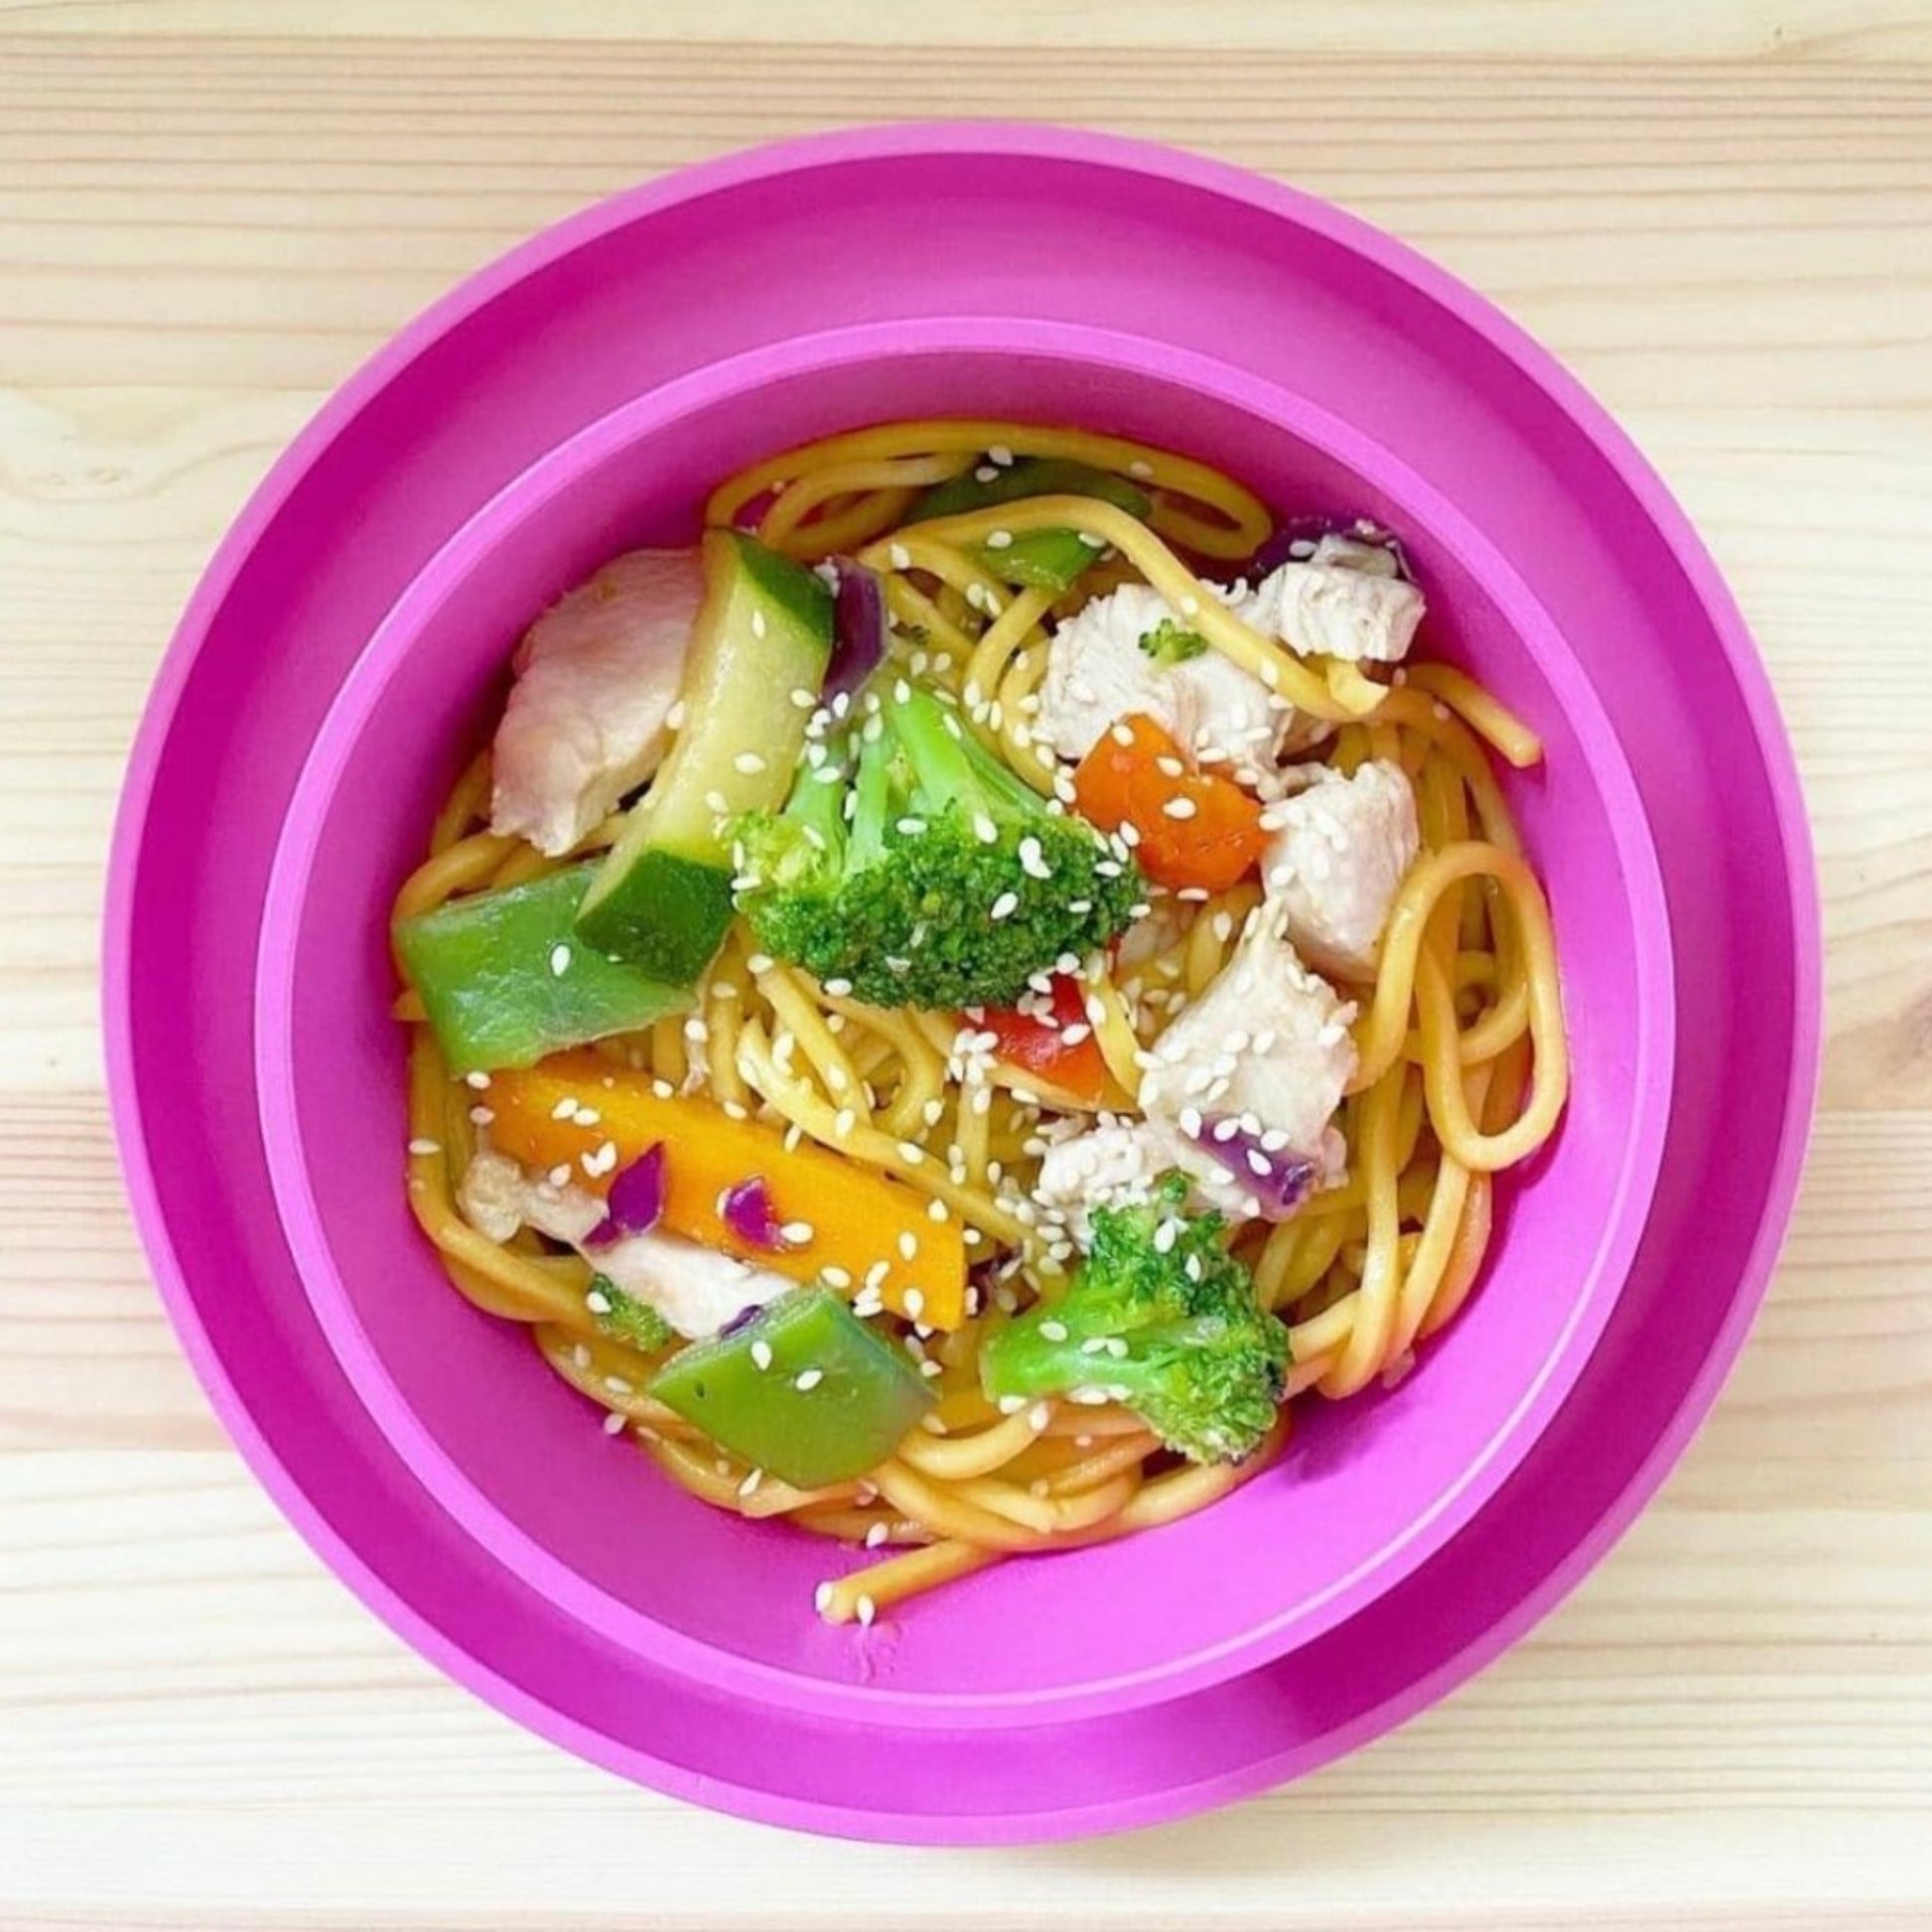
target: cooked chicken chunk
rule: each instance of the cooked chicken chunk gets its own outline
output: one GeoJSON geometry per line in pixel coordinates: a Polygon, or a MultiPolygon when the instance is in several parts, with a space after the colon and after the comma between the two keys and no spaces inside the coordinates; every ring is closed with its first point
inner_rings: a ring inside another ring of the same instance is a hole
{"type": "Polygon", "coordinates": [[[520,1164],[499,1152],[480,1147],[465,1170],[457,1189],[457,1206],[474,1228],[493,1242],[508,1241],[525,1225],[556,1241],[575,1246],[605,1219],[604,1202],[588,1191],[570,1184],[561,1185],[527,1173],[520,1164]]]}
{"type": "Polygon", "coordinates": [[[703,575],[695,550],[637,550],[617,558],[546,611],[528,630],[513,660],[516,677],[493,745],[492,830],[524,838],[549,856],[564,854],[653,771],[666,750],[668,717],[677,698],[688,639],[703,597],[703,575]]]}
{"type": "Polygon", "coordinates": [[[1327,1172],[1335,1166],[1336,1144],[1328,1125],[1355,1067],[1355,1052],[1348,1029],[1356,1010],[1305,966],[1286,937],[1284,908],[1271,898],[1256,909],[1224,970],[1157,1040],[1142,1079],[1140,1101],[1149,1118],[1176,1122],[1186,1134],[1198,1132],[1197,1119],[1229,1115],[1253,1122],[1252,1132],[1281,1137],[1282,1147],[1317,1160],[1327,1172]]]}
{"type": "Polygon", "coordinates": [[[594,1248],[584,1248],[585,1238],[605,1220],[605,1202],[585,1189],[532,1175],[508,1156],[480,1148],[464,1173],[458,1190],[458,1206],[470,1224],[492,1241],[507,1241],[526,1225],[553,1239],[581,1249],[599,1272],[628,1294],[653,1306],[679,1334],[693,1339],[713,1334],[746,1308],[762,1306],[795,1285],[788,1279],[680,1238],[653,1232],[629,1235],[594,1248]]]}
{"type": "Polygon", "coordinates": [[[1381,547],[1325,538],[1309,561],[1289,562],[1268,575],[1237,607],[1248,622],[1302,655],[1323,654],[1356,661],[1398,662],[1406,655],[1426,608],[1418,588],[1393,574],[1393,559],[1381,547]]]}
{"type": "Polygon", "coordinates": [[[1091,1211],[1097,1207],[1119,1207],[1148,1199],[1162,1175],[1177,1170],[1191,1179],[1189,1204],[1196,1209],[1215,1208],[1239,1220],[1259,1213],[1262,1204],[1221,1163],[1165,1119],[1102,1124],[1053,1144],[1043,1156],[1034,1194],[1049,1217],[1062,1223],[1082,1249],[1091,1241],[1091,1211]]]}
{"type": "Polygon", "coordinates": [[[1321,972],[1352,981],[1373,977],[1380,937],[1401,883],[1418,855],[1419,835],[1414,792],[1406,773],[1393,763],[1371,759],[1349,777],[1329,768],[1316,782],[1271,807],[1266,822],[1279,826],[1263,860],[1268,895],[1281,902],[1287,934],[1303,956],[1321,972]]]}
{"type": "Polygon", "coordinates": [[[1051,640],[1035,729],[1064,759],[1083,759],[1113,722],[1137,714],[1152,717],[1202,762],[1225,762],[1243,777],[1269,772],[1295,715],[1264,683],[1209,646],[1178,658],[1142,646],[1168,621],[1184,631],[1186,623],[1148,586],[1128,585],[1092,601],[1060,625],[1051,640]]]}
{"type": "Polygon", "coordinates": [[[796,1286],[790,1279],[681,1238],[652,1232],[625,1236],[592,1254],[597,1269],[621,1289],[654,1307],[677,1332],[692,1339],[713,1335],[747,1308],[761,1307],[796,1286]]]}

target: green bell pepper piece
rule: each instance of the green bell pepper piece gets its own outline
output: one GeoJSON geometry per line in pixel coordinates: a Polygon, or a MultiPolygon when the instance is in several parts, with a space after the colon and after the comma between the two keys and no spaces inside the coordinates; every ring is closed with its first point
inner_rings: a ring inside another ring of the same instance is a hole
{"type": "Polygon", "coordinates": [[[1046,494],[1066,494],[1099,498],[1121,508],[1142,521],[1150,515],[1153,503],[1145,492],[1116,475],[1074,460],[1054,458],[1028,458],[998,469],[996,476],[982,481],[972,468],[928,490],[914,505],[905,521],[913,523],[974,511],[1004,503],[1046,494]]]}
{"type": "Polygon", "coordinates": [[[583,939],[576,927],[577,910],[599,866],[590,862],[526,884],[464,897],[396,922],[393,933],[397,953],[452,1068],[458,1072],[526,1066],[558,1049],[642,1027],[693,1005],[692,989],[666,985],[631,965],[616,963],[583,939]]]}
{"type": "Polygon", "coordinates": [[[853,1314],[841,1299],[822,1289],[799,1289],[777,1298],[743,1326],[680,1351],[651,1381],[648,1393],[699,1428],[721,1448],[787,1483],[804,1489],[857,1478],[888,1458],[935,1398],[907,1357],[853,1314]]]}

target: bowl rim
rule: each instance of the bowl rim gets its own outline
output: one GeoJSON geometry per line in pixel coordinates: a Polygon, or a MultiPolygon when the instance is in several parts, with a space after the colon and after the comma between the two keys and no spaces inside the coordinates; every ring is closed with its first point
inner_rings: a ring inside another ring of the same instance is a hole
{"type": "Polygon", "coordinates": [[[959,1727],[1029,1725],[1128,1709],[1224,1682],[1319,1635],[1404,1580],[1460,1529],[1532,1450],[1581,1374],[1614,1308],[1646,1222],[1670,1120],[1675,1050],[1675,982],[1665,890],[1633,774],[1591,683],[1521,577],[1453,502],[1383,445],[1307,398],[1229,363],[1139,336],[1072,323],[951,317],[864,324],[814,333],[718,360],[636,396],[556,444],[477,509],[426,562],[386,615],[340,684],[299,775],[271,863],[256,964],[254,1017],[258,1117],[282,1227],[316,1316],[357,1395],[419,1481],[495,1558],[608,1640],[717,1688],[822,1716],[863,1717],[888,1711],[900,1722],[959,1727]],[[1545,1357],[1484,1445],[1414,1518],[1346,1572],[1253,1625],[1145,1666],[1025,1691],[920,1690],[818,1676],[754,1658],[661,1623],[567,1563],[491,1499],[416,1415],[371,1336],[338,1268],[313,1185],[295,1093],[296,961],[314,859],[346,766],[424,627],[487,558],[612,456],[644,450],[667,426],[797,375],[960,351],[1006,353],[1110,370],[1207,397],[1320,451],[1398,506],[1405,530],[1421,532],[1482,586],[1551,691],[1602,802],[1634,946],[1636,1017],[1631,1089],[1607,1215],[1545,1357]]]}
{"type": "Polygon", "coordinates": [[[1626,1531],[1701,1424],[1734,1363],[1786,1235],[1816,1100],[1822,1057],[1822,934],[1817,877],[1801,787],[1767,674],[1731,597],[1685,514],[1629,438],[1559,361],[1489,301],[1406,244],[1337,207],[1262,175],[1153,142],[1077,129],[972,120],[859,127],[766,144],[687,167],[600,202],[528,239],[466,278],[383,344],[332,394],[266,474],[216,547],[166,649],[135,737],[110,844],[103,910],[102,1017],[110,1116],[136,1227],[183,1350],[247,1466],[329,1569],[385,1622],[454,1680],[532,1730],[600,1765],[685,1799],[792,1829],[911,1843],[1025,1843],[1150,1825],[1255,1792],[1325,1763],[1412,1717],[1504,1652],[1564,1598],[1626,1531]],[[615,228],[746,184],[837,165],[980,154],[1076,165],[1197,190],[1323,237],[1361,257],[1462,326],[1544,393],[1580,429],[1648,520],[1707,615],[1764,763],[1793,931],[1793,1038],[1761,1213],[1731,1296],[1670,1420],[1611,1499],[1483,1629],[1346,1724],[1212,1776],[1141,1795],[1007,1817],[939,1816],[802,1797],[698,1774],[558,1712],[443,1633],[313,1502],[253,1416],[199,1309],[183,1250],[169,1224],[137,1087],[132,929],[147,819],[177,714],[202,643],[261,537],[335,441],[372,399],[422,353],[524,277],[615,228]]]}

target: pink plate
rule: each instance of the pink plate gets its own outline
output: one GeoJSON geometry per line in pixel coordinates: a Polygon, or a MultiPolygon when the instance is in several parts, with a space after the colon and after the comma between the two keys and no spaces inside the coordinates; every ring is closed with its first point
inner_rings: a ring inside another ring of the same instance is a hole
{"type": "Polygon", "coordinates": [[[1057,1837],[1168,1817],[1304,1771],[1418,1710],[1518,1634],[1608,1546],[1681,1449],[1741,1340],[1786,1222],[1816,1078],[1818,948],[1814,889],[1797,787],[1764,680],[1729,602],[1678,511],[1603,415],[1494,312],[1393,243],[1304,197],[1209,164],[1097,137],[976,127],[878,131],[790,145],[699,169],[590,211],[490,268],[410,329],[331,403],[250,503],[197,596],[163,673],[132,766],[109,886],[106,1009],[115,1111],[138,1216],[178,1328],[227,1425],[283,1506],[351,1585],[453,1674],[547,1734],[648,1783],[751,1815],[855,1835],[954,1842],[1057,1837]],[[1634,775],[1662,874],[1676,960],[1676,1035],[1699,1045],[1679,1066],[1653,1211],[1601,1342],[1533,1453],[1449,1545],[1355,1615],[1247,1675],[1157,1704],[1001,1732],[830,1717],[709,1685],[620,1642],[519,1578],[426,1495],[339,1368],[282,1235],[255,1113],[253,976],[271,859],[314,737],[368,639],[445,543],[506,483],[592,422],[722,357],[855,325],[996,316],[1086,324],[1159,316],[1166,341],[1284,390],[1391,453],[1516,574],[1601,701],[1634,775]],[[891,239],[917,233],[925,267],[901,278],[891,239]]]}
{"type": "Polygon", "coordinates": [[[1450,504],[1326,413],[1219,363],[1131,338],[1054,325],[973,323],[868,325],[731,358],[657,389],[589,428],[513,483],[441,550],[392,611],[331,711],[294,800],[270,886],[257,988],[258,1069],[269,1162],[298,1268],[352,1380],[425,1485],[488,1550],[607,1637],[723,1688],[826,1713],[952,1725],[1030,1725],[1168,1697],[1252,1668],[1356,1612],[1443,1545],[1512,1470],[1571,1389],[1607,1318],[1644,1222],[1670,1108],[1671,950],[1661,888],[1634,786],[1604,716],[1548,621],[1450,504]],[[519,1327],[481,1315],[451,1291],[402,1200],[403,1074],[385,923],[396,887],[421,859],[426,825],[497,705],[507,652],[532,614],[608,556],[644,540],[689,540],[711,487],[742,461],[841,428],[945,411],[1091,423],[1229,468],[1278,504],[1396,528],[1434,602],[1420,649],[1461,663],[1547,735],[1546,765],[1510,786],[1558,922],[1576,1099],[1528,1186],[1503,1185],[1500,1236],[1479,1294],[1397,1393],[1303,1405],[1284,1460],[1219,1506],[1169,1530],[1049,1561],[1007,1564],[920,1602],[873,1633],[827,1628],[809,1607],[817,1581],[855,1562],[817,1539],[707,1508],[613,1448],[595,1408],[544,1368],[519,1327]]]}

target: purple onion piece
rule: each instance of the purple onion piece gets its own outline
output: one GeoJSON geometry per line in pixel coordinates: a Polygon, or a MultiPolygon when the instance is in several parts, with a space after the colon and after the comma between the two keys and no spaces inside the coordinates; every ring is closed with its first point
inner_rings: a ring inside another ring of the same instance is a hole
{"type": "Polygon", "coordinates": [[[1231,1116],[1208,1116],[1191,1139],[1230,1173],[1260,1202],[1263,1219],[1286,1220],[1298,1209],[1313,1186],[1316,1170],[1315,1161],[1292,1149],[1270,1150],[1263,1145],[1263,1137],[1249,1131],[1231,1116]]]}
{"type": "Polygon", "coordinates": [[[834,640],[823,685],[824,699],[854,694],[884,659],[888,638],[887,617],[882,581],[876,572],[848,557],[832,558],[838,579],[834,611],[834,640]]]}
{"type": "Polygon", "coordinates": [[[778,1251],[784,1244],[780,1226],[772,1209],[768,1186],[763,1177],[756,1175],[735,1184],[724,1193],[719,1204],[720,1215],[733,1232],[749,1244],[767,1251],[778,1251]]]}
{"type": "Polygon", "coordinates": [[[762,1305],[754,1304],[742,1308],[718,1329],[719,1339],[729,1336],[748,1326],[763,1311],[762,1305]]]}
{"type": "Polygon", "coordinates": [[[607,1219],[625,1235],[649,1231],[661,1217],[665,1203],[667,1159],[664,1144],[658,1143],[615,1175],[607,1195],[607,1219]]]}
{"type": "Polygon", "coordinates": [[[1387,548],[1396,556],[1399,572],[1406,580],[1410,575],[1400,544],[1385,534],[1365,537],[1356,526],[1356,520],[1305,515],[1285,520],[1247,560],[1228,570],[1223,581],[1244,580],[1252,586],[1289,561],[1305,561],[1311,548],[1325,535],[1336,535],[1358,541],[1375,543],[1387,548]]]}

